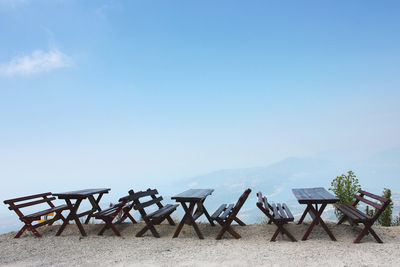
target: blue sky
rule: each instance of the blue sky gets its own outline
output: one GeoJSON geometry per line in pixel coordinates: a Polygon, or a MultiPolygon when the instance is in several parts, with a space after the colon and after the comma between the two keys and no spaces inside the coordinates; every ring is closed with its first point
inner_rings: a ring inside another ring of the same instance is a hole
{"type": "Polygon", "coordinates": [[[85,187],[97,187],[112,181],[128,184],[133,182],[154,183],[176,180],[219,169],[264,166],[288,157],[304,157],[331,153],[338,157],[366,157],[376,152],[400,146],[400,89],[400,5],[398,1],[72,1],[0,0],[0,177],[8,180],[7,187],[21,188],[7,195],[40,190],[45,185],[52,191],[85,187]]]}

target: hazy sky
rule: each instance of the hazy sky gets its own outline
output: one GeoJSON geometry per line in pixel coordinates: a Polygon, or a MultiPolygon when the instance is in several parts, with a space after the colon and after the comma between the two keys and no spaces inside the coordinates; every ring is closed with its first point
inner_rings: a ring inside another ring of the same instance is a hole
{"type": "Polygon", "coordinates": [[[52,188],[98,187],[102,181],[162,181],[182,178],[224,168],[263,166],[290,156],[303,157],[331,151],[347,154],[364,155],[400,145],[400,1],[112,1],[36,0],[0,0],[0,178],[8,181],[7,188],[19,188],[32,193],[45,185],[52,188]],[[69,183],[60,180],[69,177],[69,183]]]}

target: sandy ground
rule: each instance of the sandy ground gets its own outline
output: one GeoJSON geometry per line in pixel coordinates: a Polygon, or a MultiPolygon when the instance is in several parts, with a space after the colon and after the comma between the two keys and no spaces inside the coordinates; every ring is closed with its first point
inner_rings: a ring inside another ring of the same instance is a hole
{"type": "MultiPolygon", "coordinates": [[[[75,225],[69,225],[60,237],[56,237],[55,233],[59,226],[42,227],[38,230],[44,235],[40,238],[36,238],[29,232],[18,239],[13,238],[14,233],[0,235],[0,265],[5,266],[67,266],[71,265],[98,266],[218,266],[248,266],[253,265],[278,266],[400,266],[400,227],[374,227],[385,243],[380,245],[374,241],[370,235],[364,238],[362,244],[353,244],[352,241],[360,230],[347,225],[336,226],[330,223],[328,225],[338,240],[337,242],[331,241],[320,226],[316,226],[308,241],[291,242],[285,237],[279,236],[276,242],[268,242],[275,229],[275,225],[255,224],[243,227],[239,226],[233,226],[243,237],[237,241],[228,234],[225,234],[222,240],[214,240],[220,226],[213,227],[204,223],[200,224],[200,228],[205,236],[205,240],[199,240],[191,226],[185,225],[179,237],[174,239],[171,238],[176,227],[164,224],[156,227],[162,238],[153,238],[149,232],[141,238],[135,238],[135,233],[143,227],[143,222],[135,225],[126,223],[118,226],[122,233],[123,237],[115,237],[111,231],[107,231],[103,236],[96,236],[102,225],[84,225],[89,235],[83,238],[78,234],[78,230],[75,225]]],[[[291,224],[287,226],[297,239],[301,238],[309,223],[301,225],[291,224]]]]}

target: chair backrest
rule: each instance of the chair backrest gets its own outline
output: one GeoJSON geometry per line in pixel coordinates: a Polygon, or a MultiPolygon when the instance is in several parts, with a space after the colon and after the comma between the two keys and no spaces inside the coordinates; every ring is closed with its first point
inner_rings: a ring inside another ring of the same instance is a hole
{"type": "Polygon", "coordinates": [[[391,199],[376,195],[360,189],[361,190],[358,190],[359,195],[354,196],[356,200],[353,204],[353,206],[355,206],[361,201],[370,206],[374,207],[376,211],[373,217],[372,216],[372,220],[376,220],[391,202],[391,199]],[[375,200],[378,200],[380,203],[369,200],[364,197],[366,196],[375,200]]]}
{"type": "Polygon", "coordinates": [[[228,216],[232,217],[235,217],[247,199],[250,193],[251,193],[251,188],[250,190],[249,188],[245,190],[243,194],[242,194],[233,208],[231,214],[228,216]]]}
{"type": "Polygon", "coordinates": [[[134,202],[134,209],[139,211],[143,217],[147,215],[145,208],[149,207],[155,204],[159,207],[157,208],[161,208],[164,206],[160,203],[163,199],[163,197],[161,196],[157,197],[158,192],[157,189],[150,189],[150,188],[145,191],[140,191],[135,193],[133,190],[129,191],[130,197],[134,202]],[[140,199],[146,197],[151,197],[151,200],[146,200],[148,201],[141,202],[140,199]]]}
{"type": "Polygon", "coordinates": [[[19,217],[23,217],[24,216],[21,210],[19,209],[23,208],[43,203],[47,203],[51,208],[55,207],[53,203],[51,201],[55,200],[57,198],[53,197],[48,197],[52,195],[51,191],[44,193],[32,195],[12,199],[4,200],[4,204],[8,204],[9,205],[8,209],[10,210],[14,210],[19,216],[19,217]],[[17,205],[18,202],[23,202],[18,204],[17,205]]]}
{"type": "Polygon", "coordinates": [[[267,216],[271,218],[272,218],[273,210],[272,206],[268,203],[267,198],[266,196],[263,196],[261,192],[259,192],[256,194],[258,198],[257,205],[259,208],[265,211],[267,216]],[[271,214],[270,212],[271,210],[271,214]]]}

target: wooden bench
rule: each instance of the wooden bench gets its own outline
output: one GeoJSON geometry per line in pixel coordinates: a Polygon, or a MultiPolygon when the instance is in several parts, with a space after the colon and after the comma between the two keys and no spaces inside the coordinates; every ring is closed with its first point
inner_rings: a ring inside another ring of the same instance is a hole
{"type": "MultiPolygon", "coordinates": [[[[133,224],[137,223],[130,213],[130,212],[133,207],[134,203],[132,194],[127,195],[127,196],[120,198],[118,203],[109,208],[103,210],[94,214],[94,218],[103,220],[105,222],[105,226],[101,229],[98,235],[103,235],[104,231],[111,228],[117,236],[122,236],[118,230],[115,226],[115,224],[119,224],[123,222],[127,217],[131,220],[133,224]],[[114,219],[122,212],[122,216],[117,221],[113,223],[114,219]]],[[[130,193],[133,192],[131,189],[130,193]]]]}
{"type": "Polygon", "coordinates": [[[149,189],[146,191],[140,191],[135,193],[131,189],[130,194],[135,204],[134,209],[139,211],[143,220],[147,225],[137,233],[135,237],[141,237],[146,231],[150,230],[154,237],[160,237],[154,226],[154,225],[158,225],[166,219],[167,219],[170,225],[176,225],[170,216],[176,209],[180,205],[176,204],[175,205],[169,204],[163,206],[161,202],[163,199],[161,196],[157,197],[158,193],[157,189],[149,189]],[[158,209],[148,214],[145,209],[146,208],[155,207],[153,206],[156,205],[158,209]],[[151,200],[141,202],[140,199],[146,197],[151,197],[151,200]]]}
{"type": "Polygon", "coordinates": [[[373,236],[378,243],[383,243],[382,241],[372,228],[372,226],[381,214],[387,207],[390,204],[391,200],[362,190],[358,190],[359,194],[354,196],[355,200],[352,205],[348,204],[335,204],[336,208],[341,211],[345,215],[339,220],[338,225],[342,223],[347,219],[351,225],[357,225],[360,223],[364,224],[364,228],[354,241],[354,243],[359,243],[363,237],[369,233],[373,236]],[[366,214],[358,209],[357,210],[357,206],[360,201],[364,202],[366,204],[375,208],[375,213],[373,217],[371,217],[366,214]],[[378,200],[380,203],[375,202],[365,198],[365,196],[375,200],[378,200]]]}
{"type": "Polygon", "coordinates": [[[211,217],[211,219],[216,221],[220,224],[222,228],[217,235],[216,239],[218,240],[222,238],[223,234],[227,231],[233,236],[238,239],[241,238],[240,234],[233,230],[231,226],[232,222],[235,221],[242,226],[246,225],[236,216],[248,197],[252,189],[246,189],[240,197],[236,204],[222,204],[214,213],[211,217]]]}
{"type": "Polygon", "coordinates": [[[267,197],[263,196],[261,192],[258,192],[257,195],[258,199],[257,206],[269,219],[268,224],[274,223],[278,228],[271,238],[271,242],[275,241],[279,233],[286,234],[293,242],[297,241],[291,233],[286,229],[283,226],[289,222],[294,221],[294,217],[288,207],[285,203],[280,203],[274,204],[276,203],[268,204],[267,197]]]}
{"type": "Polygon", "coordinates": [[[65,219],[61,213],[65,210],[68,209],[67,205],[56,206],[51,202],[57,198],[50,196],[53,194],[50,192],[17,198],[16,198],[3,201],[5,204],[9,205],[9,209],[14,211],[18,215],[20,220],[25,224],[15,236],[15,238],[19,238],[23,233],[27,229],[31,231],[35,236],[39,237],[41,236],[36,229],[37,228],[44,225],[52,225],[56,221],[60,219],[65,220],[65,219]],[[43,203],[47,203],[50,207],[50,208],[26,215],[24,215],[21,209],[27,207],[38,205],[43,203]],[[36,224],[32,224],[32,223],[39,220],[43,216],[45,216],[54,212],[55,216],[51,219],[36,224]]]}

